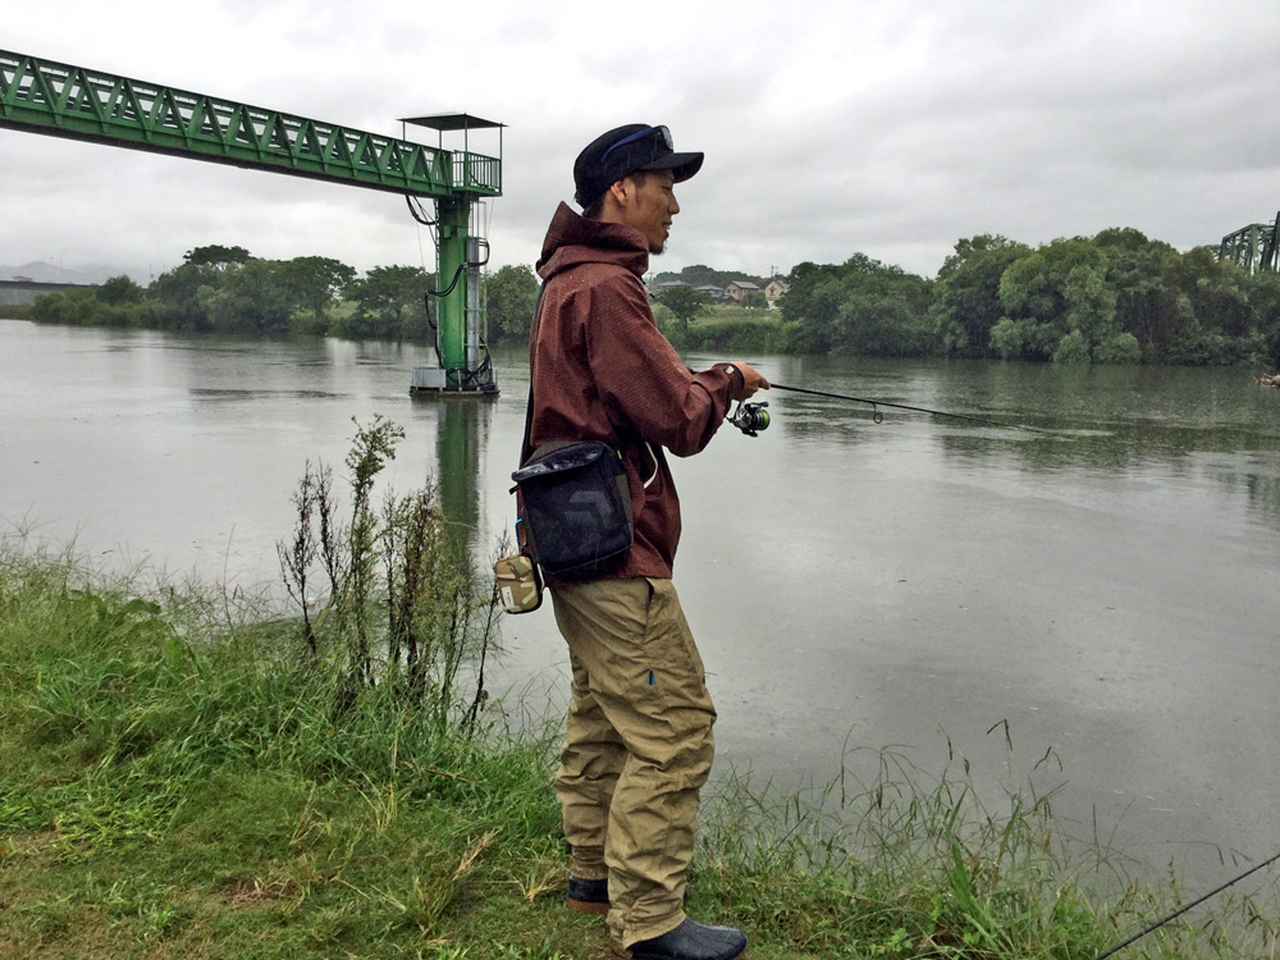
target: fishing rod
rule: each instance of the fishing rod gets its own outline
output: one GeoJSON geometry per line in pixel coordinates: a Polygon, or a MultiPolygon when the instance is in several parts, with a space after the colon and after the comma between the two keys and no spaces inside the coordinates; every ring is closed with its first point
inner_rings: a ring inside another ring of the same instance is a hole
{"type": "Polygon", "coordinates": [[[873,407],[873,421],[880,424],[883,420],[883,415],[877,408],[885,407],[968,421],[988,426],[1001,427],[1012,427],[1047,434],[1051,431],[1025,425],[1002,423],[986,418],[885,401],[880,399],[860,397],[772,383],[769,388],[785,391],[868,404],[873,407]]]}
{"type": "MultiPolygon", "coordinates": [[[[771,383],[770,389],[867,404],[872,407],[872,420],[878,424],[883,422],[884,416],[879,407],[892,408],[966,421],[986,426],[1001,428],[1015,428],[1052,436],[1052,431],[1017,423],[1012,424],[1002,423],[986,418],[891,402],[874,398],[868,398],[771,383]]],[[[741,402],[729,418],[730,422],[749,436],[756,436],[760,430],[766,429],[770,422],[767,402],[749,403],[741,402]]]]}
{"type": "Polygon", "coordinates": [[[1094,960],[1106,960],[1122,950],[1221,892],[1251,875],[1280,860],[1280,852],[1178,909],[1097,956],[1094,960]]]}

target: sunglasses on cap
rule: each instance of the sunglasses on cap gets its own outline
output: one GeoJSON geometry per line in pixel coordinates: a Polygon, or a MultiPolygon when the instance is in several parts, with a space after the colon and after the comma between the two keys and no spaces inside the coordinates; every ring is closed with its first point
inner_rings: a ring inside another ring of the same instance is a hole
{"type": "Polygon", "coordinates": [[[641,163],[648,162],[674,150],[673,140],[668,127],[661,125],[637,131],[610,146],[601,157],[601,163],[606,162],[612,153],[622,148],[638,145],[628,152],[632,160],[641,163]],[[649,152],[648,158],[643,158],[643,152],[646,148],[649,152]]]}

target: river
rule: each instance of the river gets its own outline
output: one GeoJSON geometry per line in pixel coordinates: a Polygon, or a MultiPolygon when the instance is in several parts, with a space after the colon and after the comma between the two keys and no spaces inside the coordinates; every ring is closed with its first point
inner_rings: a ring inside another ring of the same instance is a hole
{"type": "MultiPolygon", "coordinates": [[[[1062,785],[1055,805],[1083,834],[1098,829],[1145,864],[1173,862],[1199,880],[1226,875],[1232,849],[1260,857],[1280,845],[1272,804],[1280,793],[1280,392],[1254,386],[1245,371],[1168,368],[1069,369],[1015,363],[882,361],[780,356],[751,358],[776,382],[1012,419],[1055,430],[1054,437],[890,413],[877,425],[865,406],[773,393],[774,426],[755,440],[725,428],[703,455],[673,464],[686,518],[675,578],[707,663],[719,713],[717,770],[749,770],[786,788],[834,776],[845,747],[902,744],[921,769],[937,772],[951,742],[990,789],[1017,782],[1052,748],[1034,777],[1040,790],[1062,785]]],[[[408,432],[387,477],[403,490],[438,470],[446,505],[481,550],[511,519],[509,477],[520,441],[528,380],[522,349],[500,352],[496,364],[502,396],[495,402],[409,400],[407,371],[426,357],[419,346],[327,340],[280,341],[37,326],[0,320],[0,523],[56,545],[69,542],[109,570],[147,568],[250,588],[276,580],[275,543],[289,528],[288,497],[307,457],[341,465],[355,418],[382,412],[408,432]]],[[[537,707],[563,698],[566,657],[549,607],[506,622],[500,682],[537,707]]]]}

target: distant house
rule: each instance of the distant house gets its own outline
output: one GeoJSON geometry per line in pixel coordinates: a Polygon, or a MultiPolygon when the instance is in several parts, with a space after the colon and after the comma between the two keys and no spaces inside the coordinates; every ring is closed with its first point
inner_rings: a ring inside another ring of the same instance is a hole
{"type": "Polygon", "coordinates": [[[726,293],[725,289],[713,284],[708,284],[695,287],[696,290],[703,293],[711,300],[715,302],[720,302],[726,300],[726,293]]]}
{"type": "Polygon", "coordinates": [[[731,281],[725,288],[726,297],[739,305],[745,303],[752,294],[757,294],[761,292],[759,286],[749,281],[731,281]]]}
{"type": "Polygon", "coordinates": [[[789,289],[789,285],[786,281],[779,277],[775,277],[764,287],[764,292],[768,305],[769,309],[776,309],[777,302],[789,289]]]}
{"type": "Polygon", "coordinates": [[[679,279],[667,279],[651,282],[647,287],[649,296],[651,299],[657,296],[663,292],[670,289],[690,286],[686,281],[679,279]]]}

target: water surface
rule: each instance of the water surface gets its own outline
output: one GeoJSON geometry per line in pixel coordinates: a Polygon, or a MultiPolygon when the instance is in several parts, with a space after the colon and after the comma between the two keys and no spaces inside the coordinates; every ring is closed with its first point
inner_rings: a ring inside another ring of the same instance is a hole
{"type": "MultiPolygon", "coordinates": [[[[707,662],[718,707],[719,769],[749,769],[786,786],[835,774],[845,745],[906,744],[924,769],[938,769],[949,737],[996,796],[1052,748],[1057,755],[1034,774],[1042,790],[1064,783],[1056,808],[1090,833],[1093,816],[1130,851],[1152,863],[1174,860],[1205,880],[1222,874],[1215,845],[1261,855],[1280,845],[1273,807],[1280,790],[1280,593],[1280,393],[1253,386],[1245,371],[1159,368],[1068,370],[1039,365],[968,362],[874,362],[834,358],[754,357],[774,381],[1026,422],[1056,431],[1054,436],[890,413],[879,426],[860,405],[773,393],[774,426],[756,440],[725,429],[703,455],[673,464],[686,517],[675,579],[707,662]],[[1015,748],[1009,755],[1003,729],[986,731],[1007,719],[1015,748]]],[[[250,586],[276,578],[275,541],[288,531],[288,496],[308,457],[340,465],[356,418],[380,412],[405,425],[407,437],[388,475],[403,490],[438,470],[447,506],[480,548],[511,520],[509,477],[520,442],[527,386],[523,350],[504,351],[496,364],[503,395],[495,402],[411,402],[407,370],[426,356],[421,347],[326,340],[292,342],[59,328],[3,320],[0,324],[0,520],[30,525],[54,544],[75,537],[81,549],[117,569],[145,561],[173,572],[250,586]]],[[[564,696],[565,654],[548,606],[507,622],[500,682],[540,698],[564,696]]]]}

